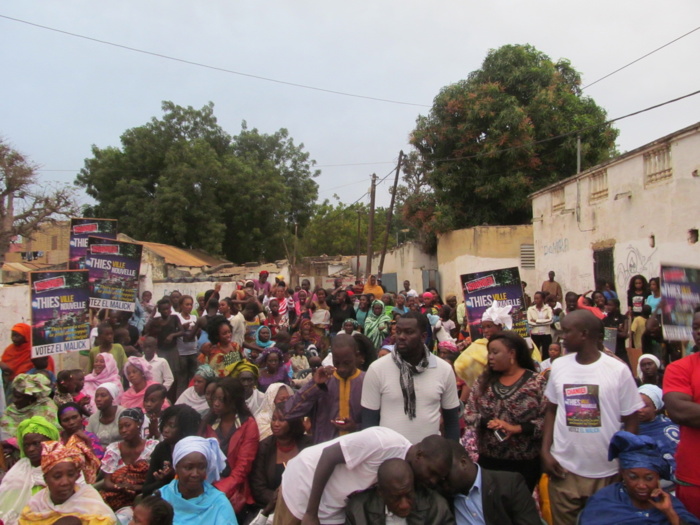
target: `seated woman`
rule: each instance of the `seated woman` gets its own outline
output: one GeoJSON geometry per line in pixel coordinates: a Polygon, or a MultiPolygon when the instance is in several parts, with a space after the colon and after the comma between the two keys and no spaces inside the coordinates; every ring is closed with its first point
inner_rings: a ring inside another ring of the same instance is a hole
{"type": "Polygon", "coordinates": [[[578,520],[581,525],[593,524],[598,525],[652,525],[673,524],[700,525],[700,520],[691,514],[676,497],[665,492],[658,486],[661,478],[668,479],[670,472],[668,463],[652,438],[645,436],[638,436],[625,431],[618,431],[611,439],[608,456],[610,461],[619,458],[622,481],[608,486],[598,491],[589,499],[578,520]]]}
{"type": "Polygon", "coordinates": [[[19,518],[19,525],[35,524],[40,525],[57,523],[70,517],[77,518],[82,525],[113,525],[117,523],[116,517],[112,511],[103,501],[99,494],[91,485],[95,480],[99,461],[95,458],[90,449],[78,436],[73,436],[65,446],[56,440],[42,443],[41,467],[47,487],[32,497],[19,518]],[[87,485],[76,485],[82,471],[87,485]]]}
{"type": "Polygon", "coordinates": [[[281,479],[287,463],[306,447],[313,445],[312,437],[305,434],[303,418],[285,419],[284,412],[284,402],[278,407],[276,407],[272,417],[271,426],[272,435],[261,441],[250,478],[251,489],[256,505],[262,508],[262,514],[268,516],[273,512],[277,498],[277,491],[281,483],[281,479]]]}
{"type": "Polygon", "coordinates": [[[183,404],[190,406],[202,415],[206,413],[209,409],[205,395],[207,386],[216,379],[216,375],[214,371],[209,365],[203,364],[198,367],[193,378],[193,385],[184,390],[176,402],[177,406],[183,404]]]}
{"type": "Polygon", "coordinates": [[[126,408],[133,408],[137,407],[144,410],[144,398],[147,387],[157,383],[152,380],[152,371],[150,363],[143,358],[137,357],[129,357],[124,368],[124,374],[129,382],[130,387],[121,397],[121,405],[126,408]]]}
{"type": "Polygon", "coordinates": [[[109,353],[100,353],[95,357],[94,364],[92,373],[86,375],[84,379],[83,393],[91,398],[90,403],[92,414],[96,411],[95,395],[98,388],[102,385],[109,382],[117,386],[119,390],[117,397],[121,396],[123,392],[119,370],[115,358],[109,353]]]}
{"type": "Polygon", "coordinates": [[[5,475],[0,484],[0,520],[7,525],[16,525],[21,511],[26,505],[31,497],[46,486],[41,468],[41,444],[46,441],[59,441],[59,434],[57,428],[41,416],[35,416],[20,422],[17,431],[17,444],[20,451],[21,458],[5,475]]]}
{"type": "Polygon", "coordinates": [[[182,404],[176,404],[163,412],[160,422],[160,432],[163,439],[155,448],[151,456],[149,468],[143,488],[143,494],[148,495],[171,482],[174,478],[175,473],[172,467],[173,449],[180,440],[186,437],[197,435],[201,422],[201,415],[190,406],[182,404]]]}
{"type": "Polygon", "coordinates": [[[174,514],[173,525],[215,524],[238,525],[237,520],[231,505],[224,494],[212,485],[220,480],[220,474],[226,467],[226,456],[221,452],[217,439],[192,436],[185,438],[178,442],[173,451],[173,464],[177,477],[160,491],[161,497],[173,506],[174,514]]]}
{"type": "Polygon", "coordinates": [[[212,415],[215,421],[207,420],[204,432],[204,437],[213,437],[217,439],[221,450],[225,452],[228,461],[228,465],[221,478],[213,485],[223,492],[229,500],[236,513],[242,512],[246,506],[254,503],[250,490],[248,479],[258,449],[259,441],[258,427],[245,402],[245,392],[243,386],[239,380],[230,377],[219,380],[213,398],[212,415]]]}
{"type": "Polygon", "coordinates": [[[238,343],[232,342],[232,325],[223,315],[218,315],[209,319],[207,323],[207,328],[210,344],[208,347],[202,347],[200,356],[198,358],[199,364],[208,364],[214,371],[218,377],[225,377],[229,375],[231,367],[237,362],[243,359],[240,347],[238,343]]]}
{"type": "Polygon", "coordinates": [[[76,402],[62,404],[58,409],[57,414],[62,431],[60,433],[60,440],[65,445],[72,436],[77,435],[84,443],[89,443],[95,456],[100,460],[104,457],[105,449],[101,444],[98,437],[93,433],[85,430],[83,415],[81,408],[76,402]]]}
{"type": "Polygon", "coordinates": [[[652,354],[642,354],[638,360],[637,369],[637,381],[638,385],[648,384],[662,387],[664,374],[661,368],[661,362],[659,358],[652,354]]]}
{"type": "Polygon", "coordinates": [[[272,332],[270,327],[266,325],[263,325],[258,327],[255,333],[255,343],[250,343],[244,342],[243,346],[245,350],[244,351],[247,359],[252,360],[253,355],[257,354],[258,357],[266,348],[273,347],[275,343],[272,339],[272,332]]]}
{"type": "Polygon", "coordinates": [[[662,414],[664,406],[662,389],[657,386],[646,384],[638,388],[642,401],[646,404],[644,408],[638,411],[639,419],[639,435],[645,435],[650,437],[654,440],[664,456],[669,461],[672,475],[675,471],[675,458],[674,458],[680,437],[680,431],[679,426],[672,422],[669,418],[662,414]]]}
{"type": "Polygon", "coordinates": [[[103,383],[96,391],[94,397],[95,405],[97,409],[88,419],[87,431],[91,432],[96,435],[101,445],[105,448],[111,444],[121,439],[119,434],[118,421],[120,413],[125,409],[117,404],[121,387],[113,383],[103,383]]]}
{"type": "Polygon", "coordinates": [[[253,415],[257,416],[265,400],[265,394],[258,390],[257,383],[259,376],[259,370],[256,365],[245,361],[240,361],[234,365],[231,371],[230,377],[238,378],[243,385],[245,392],[247,406],[253,415]]]}
{"type": "Polygon", "coordinates": [[[313,324],[310,319],[305,319],[300,322],[299,330],[291,336],[290,344],[292,347],[298,343],[302,343],[305,349],[312,345],[318,347],[321,343],[322,337],[313,330],[313,324]]]}
{"type": "Polygon", "coordinates": [[[272,435],[271,428],[271,422],[273,414],[277,405],[286,402],[290,397],[294,395],[294,390],[288,385],[281,383],[272,383],[264,394],[265,398],[259,411],[255,416],[257,424],[260,441],[272,435]]]}
{"type": "Polygon", "coordinates": [[[141,492],[148,472],[151,454],[159,441],[153,440],[144,440],[141,436],[141,430],[144,420],[144,415],[140,408],[128,408],[121,413],[119,419],[119,430],[122,440],[108,446],[103,459],[101,468],[104,475],[104,488],[99,492],[105,502],[115,511],[132,505],[135,497],[141,492]]]}
{"type": "Polygon", "coordinates": [[[282,366],[283,360],[283,355],[280,349],[272,346],[265,349],[260,356],[257,362],[260,371],[260,375],[258,381],[258,388],[264,393],[270,385],[274,383],[280,383],[289,384],[290,380],[286,368],[282,366]]]}
{"type": "Polygon", "coordinates": [[[19,374],[14,379],[11,386],[13,392],[14,402],[6,407],[4,415],[0,419],[0,440],[5,441],[16,436],[18,425],[24,420],[39,415],[58,427],[58,422],[56,414],[57,408],[53,401],[48,397],[51,392],[51,385],[49,379],[40,374],[33,375],[19,374]]]}

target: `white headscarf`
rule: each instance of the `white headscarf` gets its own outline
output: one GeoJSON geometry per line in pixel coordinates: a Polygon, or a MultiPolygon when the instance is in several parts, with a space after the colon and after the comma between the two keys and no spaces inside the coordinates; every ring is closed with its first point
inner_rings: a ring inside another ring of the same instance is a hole
{"type": "Polygon", "coordinates": [[[642,360],[648,359],[654,362],[659,370],[661,367],[661,362],[657,357],[652,354],[642,354],[639,359],[637,365],[637,376],[642,382],[643,378],[643,374],[641,368],[641,364],[642,360]]]}
{"type": "Polygon", "coordinates": [[[220,448],[218,441],[214,438],[204,438],[196,436],[191,436],[181,439],[175,446],[173,452],[173,467],[177,467],[177,464],[186,456],[191,453],[196,452],[201,453],[205,458],[207,462],[207,476],[206,480],[210,483],[220,480],[220,473],[226,468],[226,458],[220,448]]]}
{"type": "Polygon", "coordinates": [[[638,392],[648,397],[653,402],[655,407],[657,411],[662,409],[664,407],[663,396],[663,392],[661,388],[655,385],[645,384],[638,387],[638,392]]]}
{"type": "Polygon", "coordinates": [[[486,310],[482,316],[482,322],[486,321],[490,321],[502,327],[507,330],[511,330],[513,325],[512,317],[509,315],[513,305],[499,306],[499,301],[494,301],[491,306],[486,310]]]}
{"type": "Polygon", "coordinates": [[[114,405],[117,405],[120,397],[121,389],[114,383],[111,382],[101,383],[97,389],[101,388],[106,390],[110,394],[113,399],[114,405]]]}

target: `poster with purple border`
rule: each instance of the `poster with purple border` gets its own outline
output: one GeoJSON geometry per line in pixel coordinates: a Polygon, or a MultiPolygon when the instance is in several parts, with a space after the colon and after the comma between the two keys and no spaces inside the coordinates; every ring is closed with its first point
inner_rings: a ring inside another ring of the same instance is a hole
{"type": "Polygon", "coordinates": [[[94,236],[111,239],[117,239],[117,219],[71,218],[71,222],[69,248],[69,269],[86,269],[85,262],[89,236],[94,236]]]}
{"type": "Polygon", "coordinates": [[[700,303],[700,268],[672,265],[662,263],[660,275],[663,337],[667,340],[674,341],[693,341],[692,330],[692,323],[695,309],[700,303]]]}
{"type": "Polygon", "coordinates": [[[33,358],[81,350],[90,350],[89,331],[89,293],[88,272],[84,270],[65,270],[61,271],[30,272],[32,344],[31,354],[33,358]]]}
{"type": "Polygon", "coordinates": [[[99,309],[106,308],[116,310],[132,312],[135,307],[135,302],[138,292],[140,264],[141,264],[142,246],[138,244],[95,237],[89,237],[85,264],[89,271],[90,307],[99,309]]]}
{"type": "Polygon", "coordinates": [[[523,292],[518,267],[485,271],[460,275],[472,341],[483,337],[481,327],[481,319],[484,312],[497,300],[502,305],[513,305],[510,314],[513,319],[513,330],[523,337],[527,337],[527,315],[524,306],[523,292]]]}

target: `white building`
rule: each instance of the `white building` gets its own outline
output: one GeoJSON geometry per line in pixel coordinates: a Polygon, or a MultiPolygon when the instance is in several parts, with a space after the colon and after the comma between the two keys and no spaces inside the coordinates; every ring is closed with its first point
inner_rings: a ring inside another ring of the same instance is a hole
{"type": "Polygon", "coordinates": [[[534,241],[538,284],[545,280],[552,269],[565,292],[571,290],[581,293],[595,288],[595,278],[602,278],[614,283],[625,312],[628,283],[633,275],[640,274],[648,278],[658,276],[660,263],[675,263],[700,267],[700,246],[697,242],[700,223],[700,122],[692,125],[532,194],[534,241]]]}

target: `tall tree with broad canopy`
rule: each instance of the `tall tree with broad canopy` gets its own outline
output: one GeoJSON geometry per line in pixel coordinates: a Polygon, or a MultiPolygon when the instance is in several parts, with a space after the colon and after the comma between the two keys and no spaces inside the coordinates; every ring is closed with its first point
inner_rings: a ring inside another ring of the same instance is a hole
{"type": "Polygon", "coordinates": [[[181,107],[171,102],[162,102],[163,117],[126,131],[121,135],[121,148],[92,146],[93,157],[85,160],[85,166],[75,180],[98,203],[84,210],[85,215],[119,219],[120,230],[138,240],[166,243],[180,247],[202,249],[240,263],[255,260],[273,260],[286,257],[284,242],[292,237],[295,221],[302,230],[308,222],[308,213],[316,199],[318,186],[313,179],[319,172],[311,168],[315,163],[303,149],[303,144],[296,145],[284,128],[268,136],[255,129],[249,130],[244,121],[240,135],[232,137],[218,125],[212,102],[199,109],[181,107]]]}
{"type": "Polygon", "coordinates": [[[467,79],[445,87],[438,94],[428,115],[419,116],[410,140],[418,152],[435,198],[435,208],[428,210],[434,230],[438,232],[484,224],[498,225],[527,223],[531,218],[530,193],[576,173],[577,160],[577,133],[582,139],[582,168],[590,167],[614,156],[617,130],[606,124],[606,112],[590,98],[582,95],[580,74],[564,58],[556,62],[530,45],[507,45],[488,53],[481,68],[469,74],[467,79]],[[578,130],[582,131],[560,138],[554,138],[578,130]]]}
{"type": "Polygon", "coordinates": [[[11,242],[17,237],[31,238],[38,230],[41,224],[62,217],[69,217],[76,213],[73,187],[51,188],[39,180],[37,172],[38,167],[27,157],[0,139],[0,263],[4,260],[5,254],[9,251],[11,242]]]}

